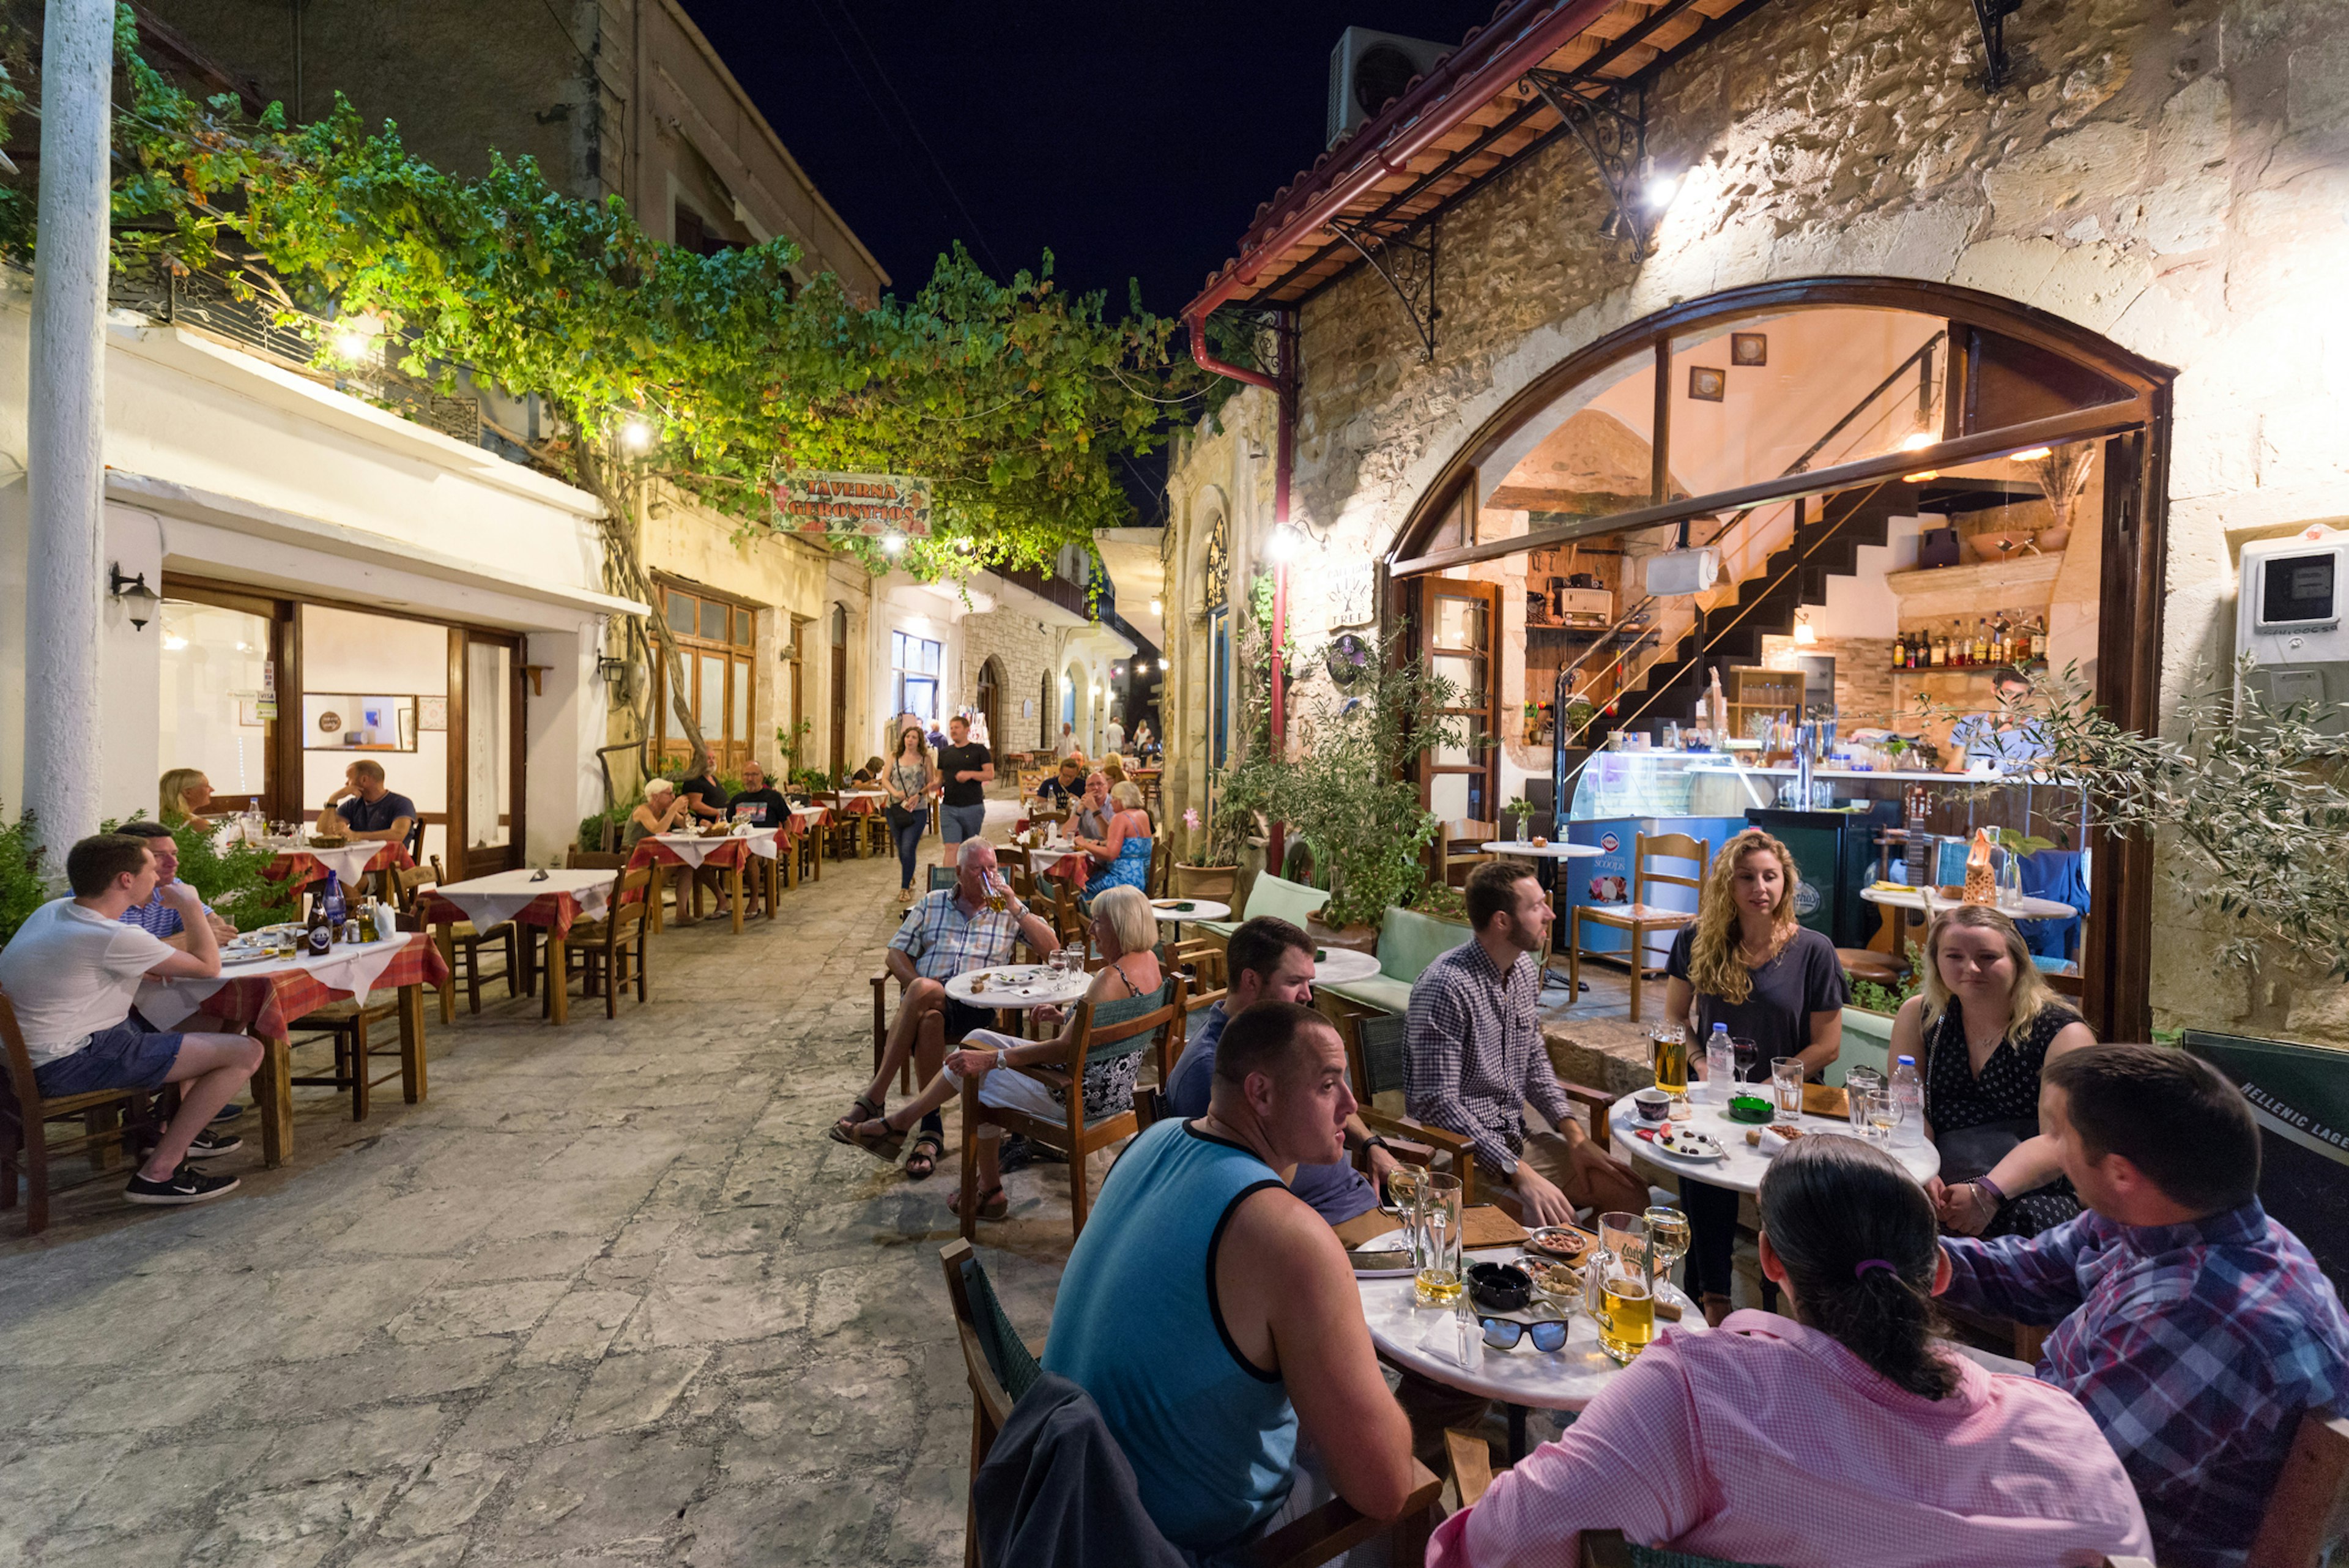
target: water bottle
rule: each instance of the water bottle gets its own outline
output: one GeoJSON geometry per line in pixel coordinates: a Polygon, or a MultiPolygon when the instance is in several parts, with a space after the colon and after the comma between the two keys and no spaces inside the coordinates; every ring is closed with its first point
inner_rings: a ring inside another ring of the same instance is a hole
{"type": "Polygon", "coordinates": [[[321,907],[330,928],[339,935],[347,919],[347,902],[336,874],[329,869],[326,888],[321,898],[321,907]]]}
{"type": "Polygon", "coordinates": [[[1706,1044],[1705,1059],[1707,1082],[1713,1086],[1711,1097],[1714,1104],[1726,1106],[1733,1093],[1732,1085],[1735,1077],[1733,1046],[1724,1023],[1716,1023],[1712,1027],[1706,1044]]]}
{"type": "Polygon", "coordinates": [[[1893,1131],[1893,1142],[1904,1147],[1920,1147],[1923,1141],[1923,1087],[1913,1056],[1904,1054],[1899,1057],[1890,1079],[1890,1087],[1897,1110],[1897,1119],[1893,1131]]]}

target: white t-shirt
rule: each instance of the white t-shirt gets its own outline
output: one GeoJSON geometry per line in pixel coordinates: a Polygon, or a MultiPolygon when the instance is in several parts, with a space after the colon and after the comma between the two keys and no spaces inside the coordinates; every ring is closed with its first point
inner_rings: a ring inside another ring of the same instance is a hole
{"type": "Polygon", "coordinates": [[[129,1015],[140,979],[176,950],[144,929],[99,915],[67,897],[37,908],[0,952],[0,988],[5,989],[36,1068],[82,1048],[93,1033],[120,1024],[129,1015]]]}
{"type": "Polygon", "coordinates": [[[1108,749],[1112,753],[1122,753],[1124,745],[1125,732],[1122,725],[1113,720],[1107,727],[1108,749]]]}

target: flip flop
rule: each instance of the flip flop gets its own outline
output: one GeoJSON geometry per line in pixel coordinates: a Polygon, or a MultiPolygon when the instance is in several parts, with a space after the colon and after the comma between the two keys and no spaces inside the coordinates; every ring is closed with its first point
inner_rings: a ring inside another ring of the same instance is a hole
{"type": "MultiPolygon", "coordinates": [[[[1008,1217],[1009,1206],[1005,1191],[999,1185],[980,1195],[976,1213],[978,1219],[984,1220],[999,1220],[1008,1217]]],[[[949,1211],[960,1216],[959,1200],[962,1193],[958,1190],[948,1198],[949,1211]]]]}
{"type": "Polygon", "coordinates": [[[942,1137],[935,1133],[925,1131],[916,1137],[905,1163],[907,1178],[914,1180],[924,1180],[936,1170],[937,1162],[946,1153],[942,1137]]]}

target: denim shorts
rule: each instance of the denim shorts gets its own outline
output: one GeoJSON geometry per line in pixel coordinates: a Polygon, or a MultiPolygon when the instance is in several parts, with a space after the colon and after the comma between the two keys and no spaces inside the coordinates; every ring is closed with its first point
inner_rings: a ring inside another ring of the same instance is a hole
{"type": "Polygon", "coordinates": [[[940,807],[944,842],[950,845],[982,836],[986,814],[986,805],[982,802],[968,805],[944,805],[940,807]]]}
{"type": "Polygon", "coordinates": [[[134,1010],[122,1023],[94,1034],[80,1049],[35,1068],[36,1084],[44,1098],[56,1098],[109,1089],[154,1089],[162,1085],[176,1060],[184,1035],[156,1031],[134,1010]]]}

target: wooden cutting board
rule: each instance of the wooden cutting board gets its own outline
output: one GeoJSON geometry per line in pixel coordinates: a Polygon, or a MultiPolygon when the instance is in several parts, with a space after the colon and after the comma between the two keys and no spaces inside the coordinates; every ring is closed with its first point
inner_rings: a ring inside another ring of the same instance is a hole
{"type": "Polygon", "coordinates": [[[1806,1114],[1848,1119],[1848,1100],[1845,1089],[1818,1084],[1805,1084],[1802,1108],[1806,1114]]]}
{"type": "MultiPolygon", "coordinates": [[[[1467,1250],[1522,1245],[1528,1232],[1495,1205],[1473,1205],[1463,1211],[1463,1242],[1467,1250]]],[[[1342,1243],[1350,1250],[1396,1228],[1396,1220],[1381,1210],[1373,1210],[1333,1228],[1342,1243]]]]}

